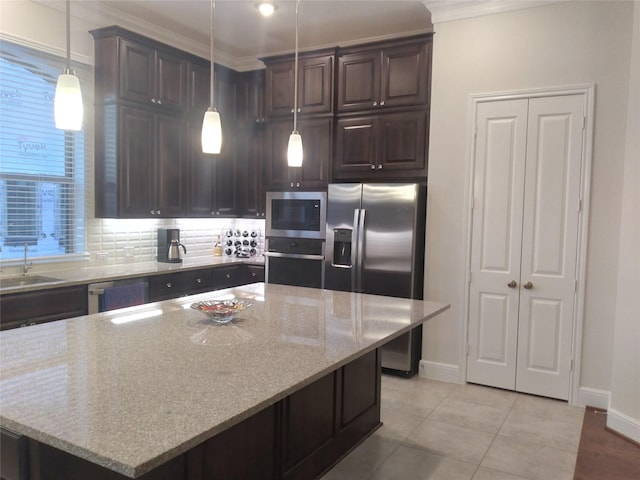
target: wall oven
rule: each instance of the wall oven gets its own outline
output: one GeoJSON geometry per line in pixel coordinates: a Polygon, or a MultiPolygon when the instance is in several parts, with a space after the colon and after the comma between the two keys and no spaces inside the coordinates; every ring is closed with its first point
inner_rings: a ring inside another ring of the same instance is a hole
{"type": "Polygon", "coordinates": [[[266,238],[266,248],[264,254],[266,258],[265,267],[265,282],[287,285],[317,288],[324,288],[324,252],[325,244],[324,240],[312,239],[280,238],[266,238]]]}
{"type": "Polygon", "coordinates": [[[266,192],[266,237],[325,239],[326,225],[326,210],[327,192],[310,192],[291,191],[287,192],[266,192]]]}

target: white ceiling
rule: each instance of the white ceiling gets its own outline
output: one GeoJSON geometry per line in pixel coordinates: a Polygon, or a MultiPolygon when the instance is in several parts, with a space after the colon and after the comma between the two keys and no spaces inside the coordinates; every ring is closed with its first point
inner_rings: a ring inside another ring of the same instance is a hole
{"type": "MultiPolygon", "coordinates": [[[[400,0],[301,0],[299,12],[299,42],[301,50],[305,50],[338,45],[342,46],[432,31],[429,12],[422,1],[400,0]]],[[[210,0],[72,0],[71,5],[72,15],[90,17],[93,22],[105,27],[115,23],[166,42],[173,40],[173,44],[181,49],[190,44],[189,50],[201,55],[208,50],[210,35],[210,0]]],[[[271,0],[277,7],[273,17],[263,18],[256,9],[258,0],[216,0],[214,33],[216,60],[242,70],[244,65],[255,63],[258,57],[293,52],[295,37],[295,0],[271,0]]],[[[36,0],[50,5],[58,3],[54,8],[64,8],[64,3],[36,0]]]]}

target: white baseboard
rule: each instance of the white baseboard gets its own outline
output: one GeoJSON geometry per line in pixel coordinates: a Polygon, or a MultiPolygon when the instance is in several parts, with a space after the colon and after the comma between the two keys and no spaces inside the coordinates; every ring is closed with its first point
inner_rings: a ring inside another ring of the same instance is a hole
{"type": "Polygon", "coordinates": [[[615,431],[621,435],[640,444],[640,420],[628,416],[614,409],[609,409],[607,413],[607,422],[606,424],[608,428],[615,431]]]}
{"type": "Polygon", "coordinates": [[[610,392],[603,390],[586,387],[580,387],[578,391],[577,402],[577,406],[590,406],[607,410],[610,402],[610,392]]]}
{"type": "Polygon", "coordinates": [[[459,367],[457,365],[434,362],[423,360],[419,361],[419,376],[423,378],[448,382],[453,383],[464,383],[463,379],[460,378],[461,374],[459,367]]]}

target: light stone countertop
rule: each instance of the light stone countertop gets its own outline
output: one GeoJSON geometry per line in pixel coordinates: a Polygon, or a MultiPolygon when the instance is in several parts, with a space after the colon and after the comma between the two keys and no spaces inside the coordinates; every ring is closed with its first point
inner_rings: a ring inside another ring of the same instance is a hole
{"type": "Polygon", "coordinates": [[[134,478],[158,466],[373,349],[447,309],[449,305],[426,301],[258,283],[246,286],[0,332],[0,426],[134,478]],[[194,301],[231,296],[247,299],[254,304],[228,325],[213,325],[205,315],[189,307],[194,301]]]}
{"type": "Polygon", "coordinates": [[[7,278],[12,278],[20,275],[13,275],[0,274],[0,295],[55,288],[92,283],[117,280],[205,268],[226,265],[241,264],[264,265],[264,256],[260,256],[245,258],[238,258],[230,256],[206,256],[186,258],[180,263],[167,263],[155,261],[120,264],[100,265],[33,272],[29,272],[28,276],[42,275],[59,280],[54,282],[8,287],[2,285],[3,276],[7,278]]]}

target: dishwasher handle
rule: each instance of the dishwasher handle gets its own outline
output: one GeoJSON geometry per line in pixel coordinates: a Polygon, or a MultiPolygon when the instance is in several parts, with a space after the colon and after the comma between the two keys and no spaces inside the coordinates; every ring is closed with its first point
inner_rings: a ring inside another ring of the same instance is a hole
{"type": "Polygon", "coordinates": [[[91,284],[88,285],[88,294],[91,296],[98,296],[104,294],[104,290],[108,288],[112,288],[114,286],[114,282],[110,281],[112,282],[106,282],[91,284]]]}

